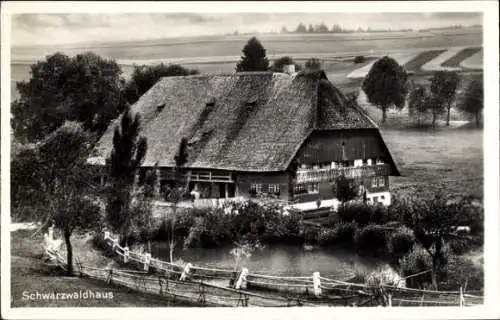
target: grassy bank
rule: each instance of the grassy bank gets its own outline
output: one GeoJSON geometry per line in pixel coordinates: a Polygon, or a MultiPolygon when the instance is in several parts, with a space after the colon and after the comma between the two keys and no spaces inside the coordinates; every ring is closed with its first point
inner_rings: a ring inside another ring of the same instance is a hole
{"type": "MultiPolygon", "coordinates": [[[[110,286],[101,281],[64,276],[62,270],[44,264],[42,260],[43,252],[43,237],[41,233],[32,238],[33,230],[19,230],[11,233],[11,307],[151,307],[182,306],[177,303],[173,304],[167,300],[154,296],[115,286],[110,286]],[[41,293],[72,293],[88,291],[104,293],[112,292],[113,299],[102,299],[32,300],[26,299],[26,294],[41,293]]],[[[83,263],[90,263],[94,266],[116,266],[113,260],[105,257],[97,250],[93,249],[89,241],[89,235],[81,234],[74,236],[73,242],[75,255],[79,257],[83,263]]]]}

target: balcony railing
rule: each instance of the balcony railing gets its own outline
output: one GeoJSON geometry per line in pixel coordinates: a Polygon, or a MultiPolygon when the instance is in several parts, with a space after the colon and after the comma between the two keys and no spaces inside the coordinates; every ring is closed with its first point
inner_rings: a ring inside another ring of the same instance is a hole
{"type": "Polygon", "coordinates": [[[366,177],[387,176],[389,173],[389,165],[385,164],[377,164],[377,165],[354,167],[337,168],[307,169],[298,169],[296,176],[296,183],[318,182],[335,180],[343,175],[347,178],[361,178],[366,177]]]}
{"type": "MultiPolygon", "coordinates": [[[[188,171],[183,174],[183,178],[190,181],[197,182],[217,182],[234,183],[234,181],[231,173],[225,173],[206,171],[196,171],[188,171]]],[[[161,175],[163,179],[172,180],[176,179],[174,173],[169,171],[164,171],[161,175]]]]}

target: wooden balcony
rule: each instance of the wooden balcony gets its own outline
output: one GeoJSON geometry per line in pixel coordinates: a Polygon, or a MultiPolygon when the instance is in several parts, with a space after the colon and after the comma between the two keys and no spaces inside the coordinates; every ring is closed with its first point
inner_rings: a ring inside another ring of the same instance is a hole
{"type": "MultiPolygon", "coordinates": [[[[226,173],[207,171],[197,171],[193,170],[191,171],[187,171],[184,175],[184,180],[196,182],[216,182],[231,183],[235,183],[231,173],[226,173]]],[[[170,171],[164,171],[161,175],[162,179],[171,180],[175,179],[174,173],[170,171]]]]}
{"type": "Polygon", "coordinates": [[[296,176],[296,184],[303,183],[313,182],[334,181],[343,175],[347,178],[356,179],[367,177],[388,176],[390,171],[389,164],[377,164],[377,165],[354,167],[337,168],[333,169],[332,168],[312,169],[298,169],[296,176]]]}

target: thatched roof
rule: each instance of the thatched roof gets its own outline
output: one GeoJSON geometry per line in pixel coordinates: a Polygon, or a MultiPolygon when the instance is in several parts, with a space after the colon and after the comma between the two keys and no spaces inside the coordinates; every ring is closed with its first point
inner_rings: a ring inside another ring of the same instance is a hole
{"type": "MultiPolygon", "coordinates": [[[[323,71],[292,74],[265,72],[246,72],[230,74],[183,76],[185,77],[166,77],[157,82],[131,109],[142,116],[142,135],[148,138],[148,149],[143,166],[151,166],[170,167],[174,166],[174,158],[182,138],[187,138],[189,143],[187,168],[200,168],[241,171],[264,172],[281,171],[286,170],[297,150],[313,129],[342,129],[377,128],[375,124],[356,108],[347,106],[344,97],[327,79],[323,71]]],[[[102,164],[111,151],[113,130],[119,120],[114,120],[97,145],[94,156],[89,162],[102,164]]]]}

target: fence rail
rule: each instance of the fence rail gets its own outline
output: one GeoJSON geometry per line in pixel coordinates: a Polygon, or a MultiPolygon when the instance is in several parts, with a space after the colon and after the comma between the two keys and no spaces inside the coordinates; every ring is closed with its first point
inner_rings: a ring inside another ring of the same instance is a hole
{"type": "MultiPolygon", "coordinates": [[[[370,284],[352,283],[347,281],[322,277],[316,271],[312,276],[284,277],[259,273],[251,273],[245,268],[239,271],[195,266],[190,264],[180,265],[152,258],[150,254],[138,254],[120,246],[117,238],[112,238],[107,232],[104,237],[108,245],[112,247],[114,252],[123,257],[125,263],[130,262],[139,266],[144,266],[144,270],[99,268],[84,265],[76,258],[78,268],[74,270],[82,277],[91,278],[146,293],[164,297],[168,300],[181,301],[200,306],[237,307],[259,306],[280,307],[303,306],[357,306],[374,305],[393,306],[393,301],[399,306],[451,305],[470,306],[483,304],[483,296],[468,294],[461,291],[436,291],[397,287],[385,284],[370,284]],[[232,287],[220,286],[220,280],[231,280],[236,284],[232,287]]],[[[62,268],[67,269],[65,257],[57,251],[46,249],[46,253],[62,268]]]]}

